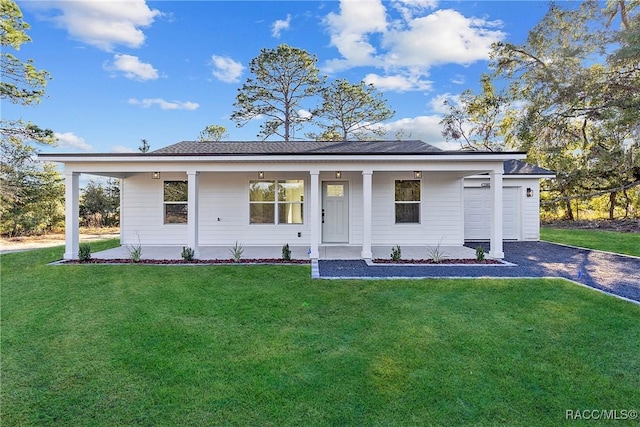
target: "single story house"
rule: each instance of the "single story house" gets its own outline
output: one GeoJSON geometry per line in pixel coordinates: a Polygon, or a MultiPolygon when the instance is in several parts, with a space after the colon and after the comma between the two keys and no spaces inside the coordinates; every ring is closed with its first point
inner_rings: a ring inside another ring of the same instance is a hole
{"type": "Polygon", "coordinates": [[[490,240],[490,257],[503,258],[503,239],[539,240],[539,179],[553,177],[550,171],[523,163],[525,152],[445,151],[421,141],[285,142],[182,142],[148,153],[116,154],[39,154],[39,160],[64,163],[66,186],[66,242],[65,259],[77,259],[79,246],[79,176],[85,174],[119,178],[121,183],[121,245],[188,246],[197,251],[204,246],[231,246],[236,242],[256,246],[306,246],[311,259],[317,259],[322,245],[346,245],[359,247],[362,259],[371,259],[373,245],[425,246],[429,245],[462,246],[466,240],[490,240]]]}

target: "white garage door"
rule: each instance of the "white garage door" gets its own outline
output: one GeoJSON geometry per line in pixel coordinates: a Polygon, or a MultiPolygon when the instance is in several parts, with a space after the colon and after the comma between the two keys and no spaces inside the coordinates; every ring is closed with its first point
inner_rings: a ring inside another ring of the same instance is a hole
{"type": "MultiPolygon", "coordinates": [[[[465,231],[464,229],[465,240],[490,240],[490,235],[491,205],[490,189],[485,187],[471,188],[464,188],[464,209],[465,231]]],[[[515,240],[519,239],[519,228],[520,208],[518,187],[505,187],[503,190],[503,238],[515,240]]]]}

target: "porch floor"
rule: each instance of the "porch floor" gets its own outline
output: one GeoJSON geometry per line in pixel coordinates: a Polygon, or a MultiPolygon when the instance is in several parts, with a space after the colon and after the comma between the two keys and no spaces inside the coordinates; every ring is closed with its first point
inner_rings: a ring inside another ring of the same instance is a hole
{"type": "MultiPolygon", "coordinates": [[[[320,259],[327,260],[344,260],[361,259],[361,245],[320,245],[319,250],[320,259]]],[[[141,259],[169,260],[181,260],[182,246],[142,246],[141,259]]],[[[247,259],[266,259],[281,258],[282,246],[245,246],[242,258],[247,259]]],[[[475,250],[464,246],[440,246],[439,251],[446,259],[469,259],[475,258],[475,250]]],[[[200,246],[198,259],[231,259],[230,246],[200,246]]],[[[121,246],[107,250],[93,253],[92,257],[98,259],[130,259],[130,246],[121,246]]],[[[429,248],[425,246],[401,246],[403,259],[430,259],[429,248]]],[[[372,246],[373,258],[390,259],[392,246],[372,246]]],[[[291,258],[296,259],[309,259],[308,246],[291,246],[291,258]]]]}

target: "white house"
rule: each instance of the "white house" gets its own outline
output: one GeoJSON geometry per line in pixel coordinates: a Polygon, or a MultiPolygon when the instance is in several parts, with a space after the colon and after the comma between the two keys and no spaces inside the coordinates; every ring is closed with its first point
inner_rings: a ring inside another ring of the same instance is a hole
{"type": "Polygon", "coordinates": [[[465,240],[490,240],[492,257],[503,258],[503,239],[535,240],[539,238],[539,179],[554,176],[548,171],[523,163],[525,152],[494,152],[444,151],[421,141],[351,141],[347,142],[182,142],[148,153],[120,154],[41,154],[38,159],[64,163],[66,184],[66,259],[77,259],[79,246],[79,175],[86,174],[121,178],[121,245],[189,246],[197,251],[204,246],[230,246],[237,241],[254,246],[308,246],[311,259],[319,258],[319,248],[325,245],[347,245],[360,247],[362,259],[372,258],[372,246],[397,244],[412,246],[431,245],[462,246],[465,240]]]}

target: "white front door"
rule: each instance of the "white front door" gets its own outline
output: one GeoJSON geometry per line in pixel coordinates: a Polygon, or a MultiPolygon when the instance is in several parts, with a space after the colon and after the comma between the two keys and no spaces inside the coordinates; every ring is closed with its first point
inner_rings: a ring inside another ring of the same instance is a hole
{"type": "Polygon", "coordinates": [[[348,243],[349,239],[349,214],[348,191],[348,182],[339,181],[341,182],[323,182],[322,225],[322,239],[323,243],[348,243]]]}

